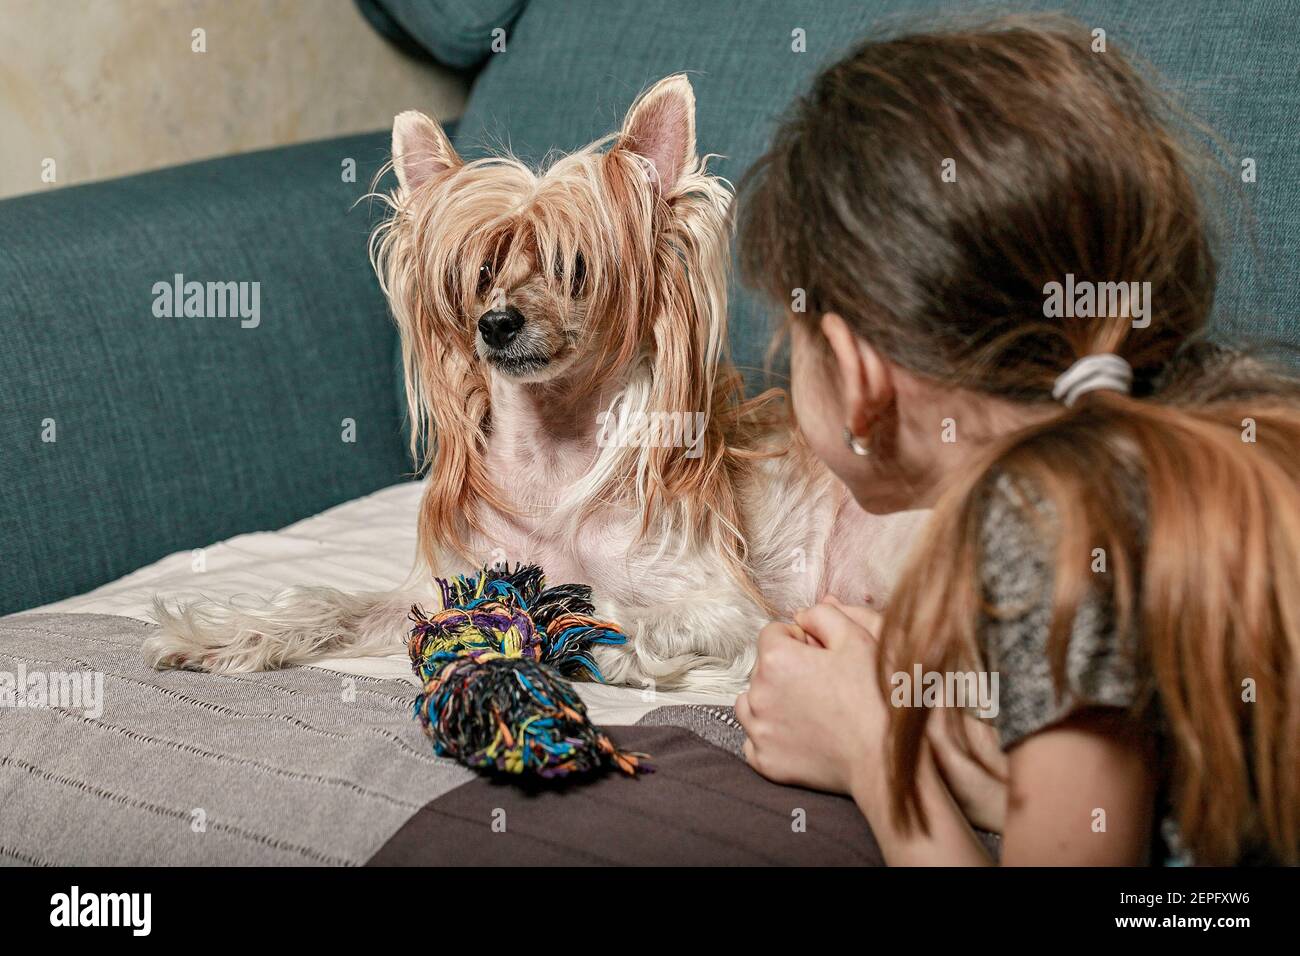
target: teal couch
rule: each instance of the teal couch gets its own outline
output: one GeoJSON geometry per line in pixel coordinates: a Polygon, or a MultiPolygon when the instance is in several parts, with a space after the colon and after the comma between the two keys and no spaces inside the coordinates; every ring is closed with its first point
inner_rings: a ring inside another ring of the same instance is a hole
{"type": "MultiPolygon", "coordinates": [[[[387,134],[380,132],[241,156],[0,202],[0,613],[32,607],[90,589],[175,550],[198,547],[247,530],[270,529],[408,477],[393,329],[366,258],[366,237],[378,210],[359,199],[387,153],[387,134]],[[160,318],[153,315],[154,285],[180,274],[188,280],[259,282],[260,324],[243,329],[238,319],[160,318]],[[347,159],[357,161],[355,183],[340,175],[347,159]],[[344,442],[345,419],[354,423],[355,441],[344,442]]],[[[686,69],[696,84],[700,149],[721,154],[715,169],[734,181],[759,152],[784,106],[819,65],[862,34],[916,24],[955,5],[927,0],[749,0],[733,3],[680,0],[487,0],[475,5],[440,0],[360,0],[370,22],[407,50],[476,73],[466,112],[453,134],[460,149],[471,156],[504,142],[529,160],[578,146],[613,128],[638,90],[665,74],[686,69]],[[791,51],[793,30],[806,32],[806,53],[791,51]],[[490,52],[495,29],[505,30],[506,51],[490,52]]],[[[1196,113],[1217,127],[1232,148],[1257,162],[1258,181],[1239,188],[1249,211],[1232,210],[1216,323],[1220,333],[1252,338],[1265,347],[1300,344],[1294,304],[1300,248],[1300,94],[1293,5],[1285,0],[1225,4],[1217,0],[1066,0],[1052,5],[1029,0],[1015,9],[1064,9],[1157,66],[1196,113]]],[[[732,349],[739,363],[758,368],[769,335],[757,302],[738,288],[733,303],[732,349]]]]}

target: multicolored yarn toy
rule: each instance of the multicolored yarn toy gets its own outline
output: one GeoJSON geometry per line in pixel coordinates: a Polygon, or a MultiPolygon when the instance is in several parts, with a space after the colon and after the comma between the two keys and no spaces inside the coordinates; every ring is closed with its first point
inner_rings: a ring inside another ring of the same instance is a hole
{"type": "Polygon", "coordinates": [[[583,703],[565,678],[603,680],[590,651],[595,644],[624,644],[627,638],[614,624],[595,619],[590,587],[570,584],[547,588],[541,568],[499,565],[473,576],[439,581],[444,609],[428,617],[416,606],[409,614],[413,623],[408,645],[410,660],[424,687],[413,707],[438,755],[451,757],[468,766],[515,774],[532,773],[549,779],[612,765],[630,776],[648,769],[642,755],[619,750],[589,719],[583,703]]]}

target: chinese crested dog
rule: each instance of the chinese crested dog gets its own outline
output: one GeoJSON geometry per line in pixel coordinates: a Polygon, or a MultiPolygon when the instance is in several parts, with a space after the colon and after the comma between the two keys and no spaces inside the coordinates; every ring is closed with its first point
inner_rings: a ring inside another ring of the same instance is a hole
{"type": "Polygon", "coordinates": [[[598,662],[610,683],[728,692],[744,687],[755,657],[756,635],[763,624],[831,593],[849,602],[885,596],[913,523],[909,518],[869,517],[798,442],[773,393],[744,401],[740,376],[725,357],[730,190],[696,153],[694,92],[684,75],[661,80],[636,100],[619,132],[535,172],[510,156],[462,161],[437,123],[417,112],[402,113],[394,123],[392,161],[399,187],[384,199],[393,213],[374,235],[370,252],[400,331],[414,454],[430,472],[419,515],[420,587],[389,593],[347,593],[317,586],[288,589],[255,609],[205,601],[174,609],[154,601],[160,629],[145,646],[152,665],[222,671],[264,670],[321,659],[401,651],[412,604],[436,602],[432,579],[502,561],[540,564],[550,580],[581,582],[593,587],[598,612],[631,635],[626,646],[598,648],[598,662]]]}

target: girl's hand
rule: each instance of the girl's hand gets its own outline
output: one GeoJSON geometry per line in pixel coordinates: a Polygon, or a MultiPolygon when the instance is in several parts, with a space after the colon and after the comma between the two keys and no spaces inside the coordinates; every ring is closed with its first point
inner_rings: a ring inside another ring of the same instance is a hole
{"type": "Polygon", "coordinates": [[[968,714],[963,714],[961,719],[972,753],[966,752],[957,740],[946,713],[935,713],[926,724],[926,738],[945,783],[963,813],[972,824],[990,832],[1001,833],[1004,826],[1007,804],[1008,759],[1001,749],[997,732],[991,723],[968,714]]]}
{"type": "MultiPolygon", "coordinates": [[[[988,722],[965,714],[962,719],[970,742],[983,764],[962,751],[954,737],[946,714],[937,713],[927,723],[927,738],[944,781],[961,810],[972,823],[987,830],[1001,832],[1005,817],[1007,760],[999,746],[996,732],[988,722]]],[[[847,605],[828,595],[825,602],[858,626],[857,630],[844,629],[842,622],[836,621],[837,633],[876,644],[882,619],[880,612],[868,607],[847,605]]],[[[824,647],[819,637],[796,624],[772,623],[769,627],[803,643],[824,647]]],[[[881,749],[871,751],[883,762],[883,738],[888,724],[883,721],[879,729],[881,749]]],[[[875,688],[875,647],[868,679],[875,688]]],[[[883,774],[886,768],[879,762],[870,772],[883,774]]],[[[760,661],[762,656],[762,643],[760,639],[760,661]]]]}
{"type": "Polygon", "coordinates": [[[745,757],[755,770],[772,781],[849,794],[860,774],[877,774],[888,713],[876,679],[876,640],[863,624],[878,619],[859,615],[857,620],[829,601],[796,613],[794,624],[771,623],[759,633],[757,663],[749,690],[737,700],[736,714],[746,732],[745,757]]]}

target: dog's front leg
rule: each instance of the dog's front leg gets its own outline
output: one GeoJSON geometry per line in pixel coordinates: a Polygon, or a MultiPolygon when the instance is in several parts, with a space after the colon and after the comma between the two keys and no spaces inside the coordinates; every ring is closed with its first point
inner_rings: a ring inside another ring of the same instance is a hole
{"type": "Polygon", "coordinates": [[[595,653],[605,681],[650,690],[681,690],[728,694],[739,693],[747,684],[755,660],[757,635],[769,617],[750,599],[737,588],[730,592],[690,592],[653,605],[609,601],[596,603],[598,615],[617,624],[630,637],[626,645],[599,647],[595,653]]]}

